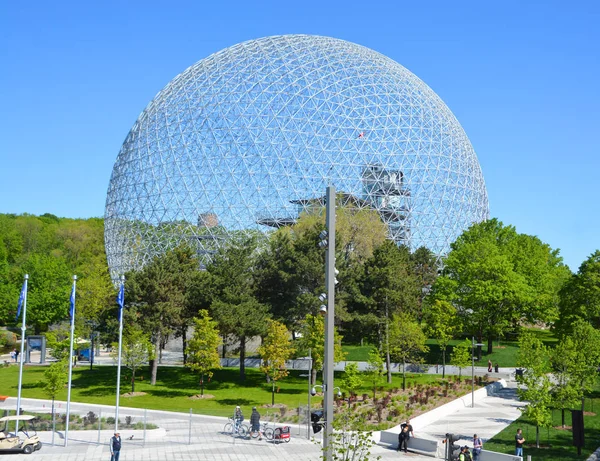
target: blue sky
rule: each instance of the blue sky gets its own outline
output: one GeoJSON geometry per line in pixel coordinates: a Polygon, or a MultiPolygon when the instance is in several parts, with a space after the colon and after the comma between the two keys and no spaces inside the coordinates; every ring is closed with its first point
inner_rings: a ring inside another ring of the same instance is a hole
{"type": "Polygon", "coordinates": [[[490,201],[491,215],[517,227],[517,231],[534,235],[558,249],[573,270],[599,246],[600,208],[598,197],[600,110],[600,1],[497,2],[397,1],[210,2],[194,1],[0,2],[0,93],[3,109],[0,115],[0,213],[47,213],[68,217],[102,216],[112,167],[125,136],[144,107],[174,76],[204,57],[241,41],[276,34],[299,33],[325,35],[352,41],[387,55],[419,76],[447,103],[469,135],[482,166],[490,201]]]}

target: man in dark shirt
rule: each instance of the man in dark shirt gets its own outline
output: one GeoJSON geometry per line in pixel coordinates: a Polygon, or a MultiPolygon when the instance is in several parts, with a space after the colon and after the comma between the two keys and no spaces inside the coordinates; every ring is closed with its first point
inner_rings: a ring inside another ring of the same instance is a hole
{"type": "Polygon", "coordinates": [[[260,415],[256,407],[253,407],[251,416],[250,420],[251,428],[251,435],[254,433],[258,433],[259,440],[263,439],[262,438],[262,434],[260,430],[260,415]]]}
{"type": "Polygon", "coordinates": [[[515,438],[515,448],[516,448],[515,452],[516,456],[523,456],[523,449],[522,447],[525,440],[522,435],[522,430],[519,428],[517,431],[515,438]]]}
{"type": "Polygon", "coordinates": [[[403,439],[401,445],[400,443],[399,449],[407,452],[407,444],[409,439],[414,436],[413,428],[409,420],[401,425],[401,431],[399,436],[399,440],[403,439]]]}
{"type": "Polygon", "coordinates": [[[111,461],[119,461],[119,457],[121,448],[121,439],[120,434],[119,432],[115,432],[113,437],[112,437],[110,441],[111,461]]]}

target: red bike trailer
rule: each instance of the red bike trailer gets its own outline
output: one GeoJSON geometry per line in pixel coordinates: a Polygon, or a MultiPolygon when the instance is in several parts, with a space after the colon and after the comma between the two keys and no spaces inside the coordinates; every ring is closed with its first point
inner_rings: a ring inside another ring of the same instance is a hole
{"type": "Polygon", "coordinates": [[[291,430],[290,426],[283,426],[281,427],[276,427],[273,432],[273,440],[278,443],[282,441],[286,443],[290,441],[291,434],[291,430]]]}

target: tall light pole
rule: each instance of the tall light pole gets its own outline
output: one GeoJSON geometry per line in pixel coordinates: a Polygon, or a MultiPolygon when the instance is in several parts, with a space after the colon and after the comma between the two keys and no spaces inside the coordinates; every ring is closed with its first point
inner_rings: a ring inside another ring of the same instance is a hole
{"type": "Polygon", "coordinates": [[[323,449],[326,461],[332,461],[332,451],[329,446],[332,429],[333,413],[334,409],[333,405],[334,377],[334,323],[335,319],[334,304],[335,278],[335,215],[336,199],[334,186],[328,186],[326,190],[326,228],[328,235],[328,243],[326,251],[325,272],[325,277],[327,297],[327,310],[325,318],[324,378],[324,410],[325,422],[323,444],[323,449]]]}
{"type": "Polygon", "coordinates": [[[475,351],[475,347],[478,346],[483,346],[483,344],[481,343],[475,343],[475,340],[473,336],[472,338],[472,388],[472,408],[476,407],[475,406],[474,401],[474,366],[475,356],[474,358],[475,351]]]}

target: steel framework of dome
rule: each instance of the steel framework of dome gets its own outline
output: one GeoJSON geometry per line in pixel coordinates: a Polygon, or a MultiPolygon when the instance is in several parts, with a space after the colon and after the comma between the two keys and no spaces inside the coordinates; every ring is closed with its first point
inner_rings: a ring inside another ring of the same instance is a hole
{"type": "Polygon", "coordinates": [[[116,161],[109,184],[105,213],[105,238],[108,261],[113,278],[184,242],[193,242],[201,255],[210,255],[232,235],[264,231],[294,222],[301,211],[322,202],[326,186],[332,184],[352,206],[376,209],[388,227],[390,238],[413,249],[424,245],[440,256],[448,251],[450,243],[470,224],[488,219],[488,201],[484,181],[476,155],[462,127],[442,100],[419,78],[394,61],[370,49],[338,39],[317,36],[291,35],[262,38],[238,44],[205,58],[175,77],[146,107],[127,136],[116,161]]]}

